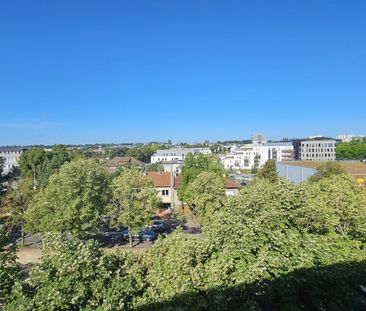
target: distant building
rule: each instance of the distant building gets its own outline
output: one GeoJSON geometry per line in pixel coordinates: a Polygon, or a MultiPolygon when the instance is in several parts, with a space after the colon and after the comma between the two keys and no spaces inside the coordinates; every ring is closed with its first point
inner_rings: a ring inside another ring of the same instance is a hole
{"type": "Polygon", "coordinates": [[[335,137],[339,140],[341,140],[343,142],[350,142],[355,139],[361,139],[365,137],[366,136],[361,135],[349,134],[340,134],[335,137]]]}
{"type": "Polygon", "coordinates": [[[163,162],[159,165],[163,166],[163,168],[164,172],[168,172],[181,173],[181,169],[183,165],[184,162],[182,161],[176,160],[174,161],[167,162],[163,162]]]}
{"type": "Polygon", "coordinates": [[[294,159],[294,150],[293,146],[291,142],[278,142],[264,143],[262,139],[260,145],[257,140],[256,143],[244,145],[243,147],[239,148],[223,157],[221,160],[225,169],[239,170],[242,169],[252,169],[255,167],[261,168],[268,160],[283,161],[290,161],[294,159]]]}
{"type": "Polygon", "coordinates": [[[233,196],[237,194],[238,194],[239,190],[239,183],[235,181],[230,179],[226,179],[225,182],[225,192],[226,196],[233,196]]]}
{"type": "Polygon", "coordinates": [[[298,154],[299,152],[299,160],[312,161],[334,161],[336,158],[336,140],[302,140],[300,144],[298,154]]]}
{"type": "Polygon", "coordinates": [[[151,156],[151,163],[165,162],[180,161],[184,161],[188,153],[192,153],[193,155],[200,154],[211,154],[211,152],[210,148],[173,148],[175,149],[159,150],[155,153],[155,154],[151,156]]]}
{"type": "Polygon", "coordinates": [[[113,173],[117,171],[118,166],[123,165],[128,165],[135,166],[140,168],[144,168],[145,167],[145,163],[136,159],[137,158],[131,157],[116,157],[107,162],[106,166],[109,172],[113,173]]]}
{"type": "Polygon", "coordinates": [[[266,137],[262,134],[256,134],[252,135],[252,141],[253,145],[257,146],[260,145],[267,143],[267,141],[266,137]]]}
{"type": "MultiPolygon", "coordinates": [[[[180,174],[172,172],[148,172],[147,175],[153,181],[154,187],[157,191],[159,196],[166,207],[173,206],[181,206],[182,204],[178,197],[177,190],[180,185],[180,174]]],[[[239,183],[229,179],[225,179],[225,192],[227,196],[231,196],[236,195],[239,191],[239,183]]]]}
{"type": "Polygon", "coordinates": [[[6,148],[0,147],[0,157],[4,158],[5,160],[4,166],[3,169],[3,173],[6,174],[10,172],[13,168],[18,167],[19,167],[19,160],[20,156],[24,149],[20,148],[6,148]]]}

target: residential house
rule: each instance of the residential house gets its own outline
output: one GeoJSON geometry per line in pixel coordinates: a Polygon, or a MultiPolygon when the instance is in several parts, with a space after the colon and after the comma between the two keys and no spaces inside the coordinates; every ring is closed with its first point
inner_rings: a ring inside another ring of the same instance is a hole
{"type": "Polygon", "coordinates": [[[230,179],[227,179],[225,180],[226,196],[231,196],[236,195],[239,191],[239,186],[238,182],[235,181],[230,179]]]}
{"type": "MultiPolygon", "coordinates": [[[[153,182],[155,188],[158,192],[158,194],[161,199],[163,204],[167,207],[181,206],[182,204],[178,197],[177,190],[180,185],[180,174],[172,172],[148,172],[146,176],[149,176],[153,182]]],[[[228,179],[225,180],[226,194],[227,196],[231,196],[237,194],[239,190],[239,184],[235,181],[228,179]]]]}
{"type": "Polygon", "coordinates": [[[163,204],[167,207],[172,207],[176,205],[182,205],[178,198],[177,192],[179,175],[173,172],[148,172],[146,176],[150,177],[154,185],[154,187],[157,191],[159,196],[161,199],[163,204]]]}
{"type": "Polygon", "coordinates": [[[108,171],[112,173],[116,172],[118,166],[123,165],[128,165],[135,166],[142,169],[145,167],[145,163],[136,159],[137,158],[131,157],[116,157],[107,162],[106,166],[108,171]]]}

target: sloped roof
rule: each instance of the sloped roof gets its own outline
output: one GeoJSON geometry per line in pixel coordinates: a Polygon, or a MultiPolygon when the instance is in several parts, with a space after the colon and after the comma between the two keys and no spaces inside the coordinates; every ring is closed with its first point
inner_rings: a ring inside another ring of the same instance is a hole
{"type": "MultiPolygon", "coordinates": [[[[158,188],[167,187],[171,187],[171,173],[169,172],[148,172],[147,174],[152,180],[154,184],[154,187],[158,188]]],[[[226,189],[237,189],[239,188],[239,184],[237,182],[230,179],[226,179],[225,181],[225,185],[226,189]]],[[[181,176],[179,173],[178,175],[174,175],[174,182],[173,186],[174,188],[178,188],[180,186],[181,182],[181,176]]]]}
{"type": "Polygon", "coordinates": [[[225,181],[225,185],[226,189],[237,189],[239,188],[239,184],[235,181],[230,179],[226,179],[225,181]]]}
{"type": "Polygon", "coordinates": [[[130,164],[143,167],[145,164],[145,163],[133,157],[117,157],[112,159],[106,164],[108,168],[109,167],[117,167],[118,165],[125,164],[130,164]]]}
{"type": "Polygon", "coordinates": [[[148,172],[147,175],[148,176],[152,179],[154,186],[154,187],[158,188],[165,187],[171,187],[171,173],[169,172],[148,172]]]}

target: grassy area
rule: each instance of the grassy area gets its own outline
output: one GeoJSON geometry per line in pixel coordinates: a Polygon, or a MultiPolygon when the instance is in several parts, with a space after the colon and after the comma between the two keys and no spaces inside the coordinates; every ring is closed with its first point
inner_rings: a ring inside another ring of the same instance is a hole
{"type": "MultiPolygon", "coordinates": [[[[366,176],[366,164],[358,161],[342,161],[338,162],[335,162],[340,164],[347,172],[353,176],[366,176]]],[[[318,167],[323,164],[325,163],[323,162],[311,161],[290,161],[288,162],[283,162],[286,164],[295,166],[299,166],[316,169],[318,167]]]]}

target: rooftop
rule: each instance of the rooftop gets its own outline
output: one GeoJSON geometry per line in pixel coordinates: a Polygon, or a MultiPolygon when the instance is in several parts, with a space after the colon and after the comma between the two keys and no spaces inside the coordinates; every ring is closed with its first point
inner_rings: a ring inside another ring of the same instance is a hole
{"type": "MultiPolygon", "coordinates": [[[[148,172],[147,174],[152,180],[154,184],[154,187],[158,188],[162,188],[166,187],[167,188],[171,186],[171,181],[172,181],[170,172],[148,172]]],[[[235,181],[227,178],[225,181],[225,185],[226,189],[237,189],[239,188],[239,184],[235,181]]],[[[174,188],[178,188],[180,185],[181,181],[180,174],[176,175],[174,175],[174,188]]]]}
{"type": "Polygon", "coordinates": [[[147,175],[148,176],[152,179],[155,188],[171,187],[172,179],[171,173],[169,172],[148,172],[147,175]]]}
{"type": "Polygon", "coordinates": [[[133,157],[117,157],[110,160],[110,161],[106,163],[106,167],[110,170],[108,171],[114,172],[116,168],[120,165],[127,164],[129,164],[140,167],[144,167],[145,165],[145,163],[133,157]]]}

